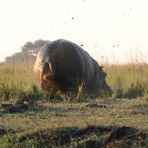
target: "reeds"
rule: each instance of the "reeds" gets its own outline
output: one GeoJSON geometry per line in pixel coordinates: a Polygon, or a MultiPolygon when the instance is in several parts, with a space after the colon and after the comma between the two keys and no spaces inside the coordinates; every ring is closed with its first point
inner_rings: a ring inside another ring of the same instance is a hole
{"type": "MultiPolygon", "coordinates": [[[[110,86],[114,92],[113,95],[114,98],[127,98],[144,97],[148,97],[148,64],[137,64],[131,63],[133,64],[117,65],[104,65],[104,70],[105,70],[107,74],[107,79],[106,77],[107,82],[110,86]]],[[[12,65],[8,64],[10,65],[1,65],[0,68],[0,101],[5,100],[9,100],[18,98],[24,96],[29,96],[35,99],[43,96],[39,90],[35,81],[32,69],[32,65],[25,65],[21,64],[19,65],[12,65]]]]}

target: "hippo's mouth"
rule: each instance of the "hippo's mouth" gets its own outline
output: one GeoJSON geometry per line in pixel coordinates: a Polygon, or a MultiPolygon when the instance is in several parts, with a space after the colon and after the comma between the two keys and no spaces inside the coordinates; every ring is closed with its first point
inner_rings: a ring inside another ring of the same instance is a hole
{"type": "Polygon", "coordinates": [[[107,96],[111,97],[113,92],[111,88],[108,86],[106,86],[105,89],[104,89],[107,95],[107,96]]]}

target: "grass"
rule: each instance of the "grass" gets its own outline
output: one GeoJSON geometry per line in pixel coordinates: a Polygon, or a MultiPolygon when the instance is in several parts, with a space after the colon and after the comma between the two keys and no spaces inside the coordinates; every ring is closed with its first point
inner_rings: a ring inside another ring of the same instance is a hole
{"type": "Polygon", "coordinates": [[[148,137],[147,133],[148,127],[147,120],[148,104],[146,99],[137,98],[132,100],[126,99],[101,99],[91,100],[87,102],[76,103],[72,102],[71,103],[60,101],[62,102],[47,102],[37,101],[38,106],[35,106],[32,110],[28,110],[24,113],[12,114],[1,114],[0,119],[0,126],[11,130],[0,139],[0,145],[5,145],[5,147],[10,145],[16,147],[45,147],[68,147],[73,146],[77,147],[80,146],[84,147],[90,144],[90,146],[97,144],[103,147],[104,145],[104,141],[108,138],[112,131],[116,127],[120,127],[124,126],[129,127],[128,131],[134,128],[136,132],[125,135],[120,141],[115,139],[110,140],[107,144],[112,145],[120,145],[124,140],[128,147],[129,146],[126,140],[131,137],[130,144],[136,147],[143,145],[146,147],[146,141],[148,137]],[[102,104],[106,106],[102,108],[90,106],[93,104],[102,104]],[[145,137],[143,140],[142,136],[145,137]]]}
{"type": "Polygon", "coordinates": [[[2,65],[4,66],[0,66],[0,101],[17,100],[18,98],[25,97],[32,97],[33,99],[38,98],[41,96],[41,92],[38,89],[35,83],[35,81],[32,70],[32,66],[30,65],[2,65]]]}
{"type": "MultiPolygon", "coordinates": [[[[125,65],[106,65],[104,69],[107,73],[107,82],[111,87],[114,91],[113,98],[130,98],[143,97],[147,98],[148,96],[148,64],[127,64],[125,65]]],[[[31,96],[34,98],[42,98],[45,96],[38,89],[35,82],[34,76],[32,70],[32,65],[2,65],[4,66],[0,66],[0,101],[5,100],[17,99],[20,95],[20,97],[24,96],[24,95],[29,97],[31,96]]]]}
{"type": "Polygon", "coordinates": [[[113,90],[114,92],[113,97],[109,98],[84,98],[83,95],[80,102],[75,101],[71,102],[67,102],[59,100],[49,100],[47,96],[38,89],[35,82],[32,70],[32,66],[20,65],[6,65],[0,66],[0,102],[13,103],[24,98],[27,101],[32,100],[36,103],[21,113],[8,113],[3,111],[2,107],[0,107],[0,147],[33,147],[37,148],[42,147],[111,147],[148,147],[148,106],[148,65],[144,64],[129,64],[127,65],[106,65],[104,69],[107,73],[107,81],[113,90]]]}
{"type": "Polygon", "coordinates": [[[107,72],[108,76],[107,75],[107,80],[114,92],[114,97],[117,98],[127,98],[144,97],[148,97],[148,64],[136,64],[132,63],[134,64],[118,65],[110,65],[105,67],[105,71],[107,72]]]}

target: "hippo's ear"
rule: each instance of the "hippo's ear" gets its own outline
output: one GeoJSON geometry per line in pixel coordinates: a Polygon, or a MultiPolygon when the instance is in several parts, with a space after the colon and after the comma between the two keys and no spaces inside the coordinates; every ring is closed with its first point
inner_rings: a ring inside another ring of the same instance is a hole
{"type": "Polygon", "coordinates": [[[100,66],[101,71],[103,68],[103,66],[100,66]]]}

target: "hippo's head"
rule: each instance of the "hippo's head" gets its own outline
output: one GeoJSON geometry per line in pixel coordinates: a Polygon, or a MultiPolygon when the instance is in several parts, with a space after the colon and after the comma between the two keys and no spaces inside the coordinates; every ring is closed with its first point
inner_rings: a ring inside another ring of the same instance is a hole
{"type": "Polygon", "coordinates": [[[103,67],[98,65],[98,64],[95,60],[94,66],[95,64],[95,75],[94,84],[96,88],[104,94],[108,96],[111,96],[112,94],[112,90],[108,85],[106,82],[106,79],[105,79],[107,75],[103,70],[103,67]]]}

